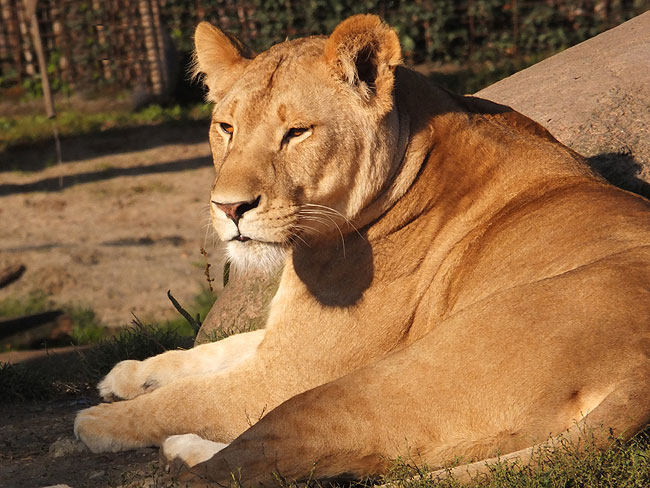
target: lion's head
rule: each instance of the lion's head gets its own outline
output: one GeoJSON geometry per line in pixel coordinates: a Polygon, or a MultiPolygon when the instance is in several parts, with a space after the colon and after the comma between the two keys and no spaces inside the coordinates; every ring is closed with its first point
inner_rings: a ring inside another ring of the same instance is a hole
{"type": "Polygon", "coordinates": [[[355,16],[341,23],[329,37],[315,37],[283,42],[256,56],[235,38],[204,22],[196,28],[196,73],[203,73],[209,99],[214,105],[209,138],[216,172],[210,203],[212,222],[219,237],[226,242],[229,255],[236,265],[267,266],[278,261],[293,245],[308,245],[311,239],[336,238],[364,222],[364,212],[385,188],[399,164],[398,119],[393,99],[394,72],[401,56],[397,34],[374,16],[355,16]]]}

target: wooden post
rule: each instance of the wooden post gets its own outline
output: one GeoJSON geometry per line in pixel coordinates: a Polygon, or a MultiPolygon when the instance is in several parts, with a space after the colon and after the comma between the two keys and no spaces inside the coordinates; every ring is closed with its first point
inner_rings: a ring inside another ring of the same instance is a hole
{"type": "Polygon", "coordinates": [[[158,64],[164,93],[167,94],[170,86],[170,81],[168,78],[169,68],[165,51],[165,40],[163,34],[163,28],[161,24],[159,8],[159,0],[151,0],[151,11],[154,30],[156,35],[158,58],[158,64]]]}
{"type": "MultiPolygon", "coordinates": [[[[62,163],[61,149],[57,125],[55,119],[56,114],[54,108],[54,102],[49,81],[46,63],[36,11],[37,0],[24,0],[26,17],[30,22],[30,30],[32,39],[37,56],[40,73],[46,113],[48,117],[54,121],[52,125],[58,164],[62,163]]],[[[59,187],[63,186],[62,176],[59,176],[59,187]]]]}
{"type": "MultiPolygon", "coordinates": [[[[0,25],[0,60],[5,60],[9,58],[11,51],[11,45],[9,39],[9,28],[10,8],[8,0],[0,0],[0,18],[2,21],[0,25]]],[[[9,70],[9,63],[3,62],[0,66],[0,74],[9,70]]]]}
{"type": "MultiPolygon", "coordinates": [[[[109,42],[105,32],[106,14],[100,19],[98,18],[95,25],[97,36],[97,40],[100,45],[106,47],[109,51],[104,53],[106,55],[100,60],[103,78],[107,81],[111,81],[113,77],[113,74],[111,69],[109,56],[111,43],[109,42]]],[[[94,11],[98,13],[101,9],[101,2],[98,0],[92,0],[91,4],[94,11]]]]}
{"type": "Polygon", "coordinates": [[[147,55],[150,77],[152,84],[152,91],[155,96],[160,97],[164,94],[165,87],[163,78],[161,74],[160,58],[158,54],[156,43],[156,37],[154,25],[151,12],[150,0],[139,0],[138,4],[147,55]]]}
{"type": "Polygon", "coordinates": [[[47,64],[45,58],[45,54],[43,49],[36,11],[37,0],[24,0],[26,16],[30,24],[30,31],[33,43],[37,56],[42,85],[46,113],[49,118],[55,118],[54,104],[47,71],[47,64]]]}
{"type": "Polygon", "coordinates": [[[18,21],[18,27],[20,47],[22,51],[25,62],[24,65],[24,70],[27,75],[32,76],[36,74],[36,69],[34,65],[33,55],[30,44],[28,40],[30,36],[30,17],[27,11],[25,2],[22,6],[26,8],[20,8],[19,2],[16,6],[16,10],[18,21]]]}
{"type": "Polygon", "coordinates": [[[23,83],[24,68],[21,53],[21,38],[17,13],[12,5],[11,0],[2,0],[0,4],[2,7],[2,21],[7,30],[8,45],[13,57],[13,61],[16,68],[19,83],[23,83]]]}
{"type": "Polygon", "coordinates": [[[473,0],[468,0],[468,11],[469,27],[468,58],[473,58],[474,48],[475,27],[474,10],[474,4],[473,0]]]}
{"type": "Polygon", "coordinates": [[[512,0],[512,12],[513,30],[514,46],[514,50],[513,54],[517,54],[519,46],[519,8],[517,0],[512,0]]]}

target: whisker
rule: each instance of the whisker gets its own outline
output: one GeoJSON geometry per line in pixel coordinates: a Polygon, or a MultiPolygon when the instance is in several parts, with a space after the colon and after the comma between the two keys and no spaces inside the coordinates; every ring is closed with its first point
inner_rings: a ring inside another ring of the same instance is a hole
{"type": "Polygon", "coordinates": [[[336,209],[327,206],[316,204],[312,204],[308,203],[302,205],[306,206],[313,207],[320,209],[331,212],[336,215],[342,218],[361,238],[365,240],[363,236],[359,231],[352,221],[336,209]]]}
{"type": "Polygon", "coordinates": [[[291,235],[289,239],[291,240],[295,238],[295,239],[299,239],[304,245],[311,248],[311,246],[297,233],[295,233],[291,235]]]}
{"type": "Polygon", "coordinates": [[[312,221],[320,223],[327,226],[328,222],[329,221],[320,218],[314,217],[313,216],[307,217],[306,216],[301,219],[303,221],[312,221]]]}
{"type": "Polygon", "coordinates": [[[316,214],[318,217],[322,217],[330,221],[336,228],[340,236],[342,245],[343,255],[344,259],[346,255],[345,239],[342,231],[336,220],[333,219],[331,215],[323,211],[323,209],[333,211],[333,215],[342,217],[347,220],[344,216],[334,210],[328,207],[312,204],[305,204],[305,206],[312,206],[317,208],[309,209],[305,209],[301,208],[301,212],[303,209],[305,213],[311,214],[311,217],[302,217],[306,219],[312,218],[310,219],[317,221],[323,224],[327,223],[314,217],[316,214]]]}
{"type": "Polygon", "coordinates": [[[324,234],[326,233],[321,230],[310,226],[298,224],[295,224],[294,227],[301,230],[305,230],[315,232],[319,234],[320,235],[326,235],[324,234]]]}
{"type": "Polygon", "coordinates": [[[206,226],[206,229],[204,239],[203,247],[205,250],[207,242],[210,230],[210,226],[206,226]]]}

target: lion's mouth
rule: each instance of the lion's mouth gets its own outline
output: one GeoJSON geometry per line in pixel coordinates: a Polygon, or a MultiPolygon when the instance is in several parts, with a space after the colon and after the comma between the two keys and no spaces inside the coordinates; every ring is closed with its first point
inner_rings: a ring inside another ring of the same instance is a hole
{"type": "Polygon", "coordinates": [[[232,240],[233,240],[241,242],[246,242],[250,240],[251,240],[251,238],[240,234],[231,239],[232,240]]]}

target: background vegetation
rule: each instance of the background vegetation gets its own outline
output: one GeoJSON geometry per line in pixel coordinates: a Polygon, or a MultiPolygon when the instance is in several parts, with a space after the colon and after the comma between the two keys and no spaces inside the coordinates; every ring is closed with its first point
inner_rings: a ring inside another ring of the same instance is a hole
{"type": "MultiPolygon", "coordinates": [[[[356,13],[374,13],[383,17],[399,33],[406,61],[411,64],[428,63],[500,63],[505,59],[538,58],[578,43],[647,10],[650,6],[650,0],[356,0],[142,0],[88,1],[40,0],[37,14],[48,60],[48,70],[54,90],[67,94],[110,86],[142,90],[167,79],[168,94],[178,88],[177,80],[185,78],[185,66],[192,48],[193,31],[198,21],[207,20],[238,35],[259,52],[286,38],[328,33],[343,19],[356,13]]],[[[26,21],[21,1],[5,0],[0,6],[5,20],[0,28],[0,88],[27,96],[40,96],[40,77],[35,66],[32,40],[23,32],[26,21]]],[[[182,97],[182,93],[176,92],[173,97],[182,97]]]]}
{"type": "MultiPolygon", "coordinates": [[[[206,20],[236,34],[258,52],[286,38],[328,33],[343,19],[356,13],[374,13],[383,17],[399,34],[406,63],[419,66],[435,81],[458,93],[472,93],[545,57],[595,35],[649,9],[650,0],[307,0],[116,0],[109,2],[93,1],[39,0],[37,16],[47,60],[47,73],[57,98],[59,132],[64,136],[104,130],[109,128],[207,117],[208,112],[195,109],[202,99],[202,89],[187,80],[187,66],[191,53],[194,28],[199,21],[206,20]],[[108,98],[119,110],[80,102],[80,95],[84,99],[108,98]]],[[[22,0],[4,0],[0,5],[3,21],[0,25],[0,154],[10,147],[48,138],[52,133],[52,122],[41,116],[42,106],[36,102],[43,89],[22,0]]]]}

